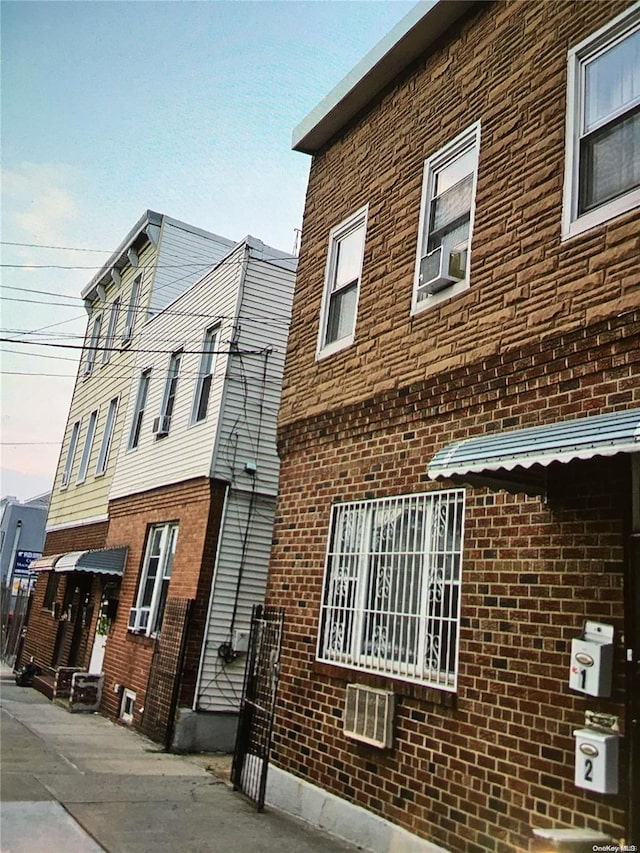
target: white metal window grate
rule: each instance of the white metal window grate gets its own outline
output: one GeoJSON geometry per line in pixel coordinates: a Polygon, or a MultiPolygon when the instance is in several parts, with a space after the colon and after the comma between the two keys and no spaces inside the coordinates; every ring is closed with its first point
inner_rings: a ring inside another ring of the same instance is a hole
{"type": "Polygon", "coordinates": [[[457,489],[337,505],[333,506],[326,565],[317,656],[319,660],[452,690],[456,687],[464,504],[464,490],[457,489]]]}
{"type": "Polygon", "coordinates": [[[347,684],[344,720],[344,732],[348,736],[381,748],[391,748],[393,744],[393,719],[395,704],[395,696],[392,692],[380,690],[357,684],[347,684]]]}

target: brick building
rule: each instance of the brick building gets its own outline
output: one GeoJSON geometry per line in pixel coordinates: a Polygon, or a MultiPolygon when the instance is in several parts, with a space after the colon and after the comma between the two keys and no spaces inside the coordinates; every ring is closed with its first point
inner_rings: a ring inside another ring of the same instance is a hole
{"type": "Polygon", "coordinates": [[[294,149],[313,155],[278,428],[281,473],[267,601],[287,609],[268,799],[376,850],[525,851],[618,840],[639,844],[640,608],[640,455],[640,5],[626,2],[438,2],[418,5],[294,131],[294,149]],[[592,689],[587,658],[574,659],[573,643],[587,628],[614,646],[610,686],[592,689]]]}
{"type": "Polygon", "coordinates": [[[24,649],[45,672],[35,683],[52,697],[68,694],[74,672],[101,676],[101,711],[176,749],[223,749],[232,747],[243,676],[242,640],[248,629],[252,605],[263,600],[278,478],[275,432],[296,259],[249,236],[236,244],[184,226],[168,231],[166,221],[153,241],[145,231],[150,212],[128,238],[86,293],[90,303],[88,342],[83,353],[49,517],[45,556],[35,564],[39,571],[24,649]],[[172,269],[181,258],[189,270],[202,261],[197,276],[163,279],[162,240],[170,244],[172,269]],[[124,284],[134,277],[127,265],[146,271],[133,283],[126,314],[117,310],[124,284]],[[110,317],[106,336],[100,318],[110,317]]]}

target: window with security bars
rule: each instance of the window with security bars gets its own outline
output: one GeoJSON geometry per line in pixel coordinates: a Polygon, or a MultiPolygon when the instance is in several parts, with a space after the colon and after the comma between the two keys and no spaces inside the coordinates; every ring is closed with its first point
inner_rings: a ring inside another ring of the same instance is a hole
{"type": "Polygon", "coordinates": [[[317,657],[321,661],[451,690],[456,686],[464,509],[464,490],[450,490],[334,505],[332,514],[326,563],[317,657]]]}

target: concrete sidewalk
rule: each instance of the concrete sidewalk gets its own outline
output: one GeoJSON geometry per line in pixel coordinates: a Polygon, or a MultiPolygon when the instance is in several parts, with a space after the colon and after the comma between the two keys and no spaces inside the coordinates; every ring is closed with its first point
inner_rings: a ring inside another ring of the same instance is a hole
{"type": "Polygon", "coordinates": [[[1,853],[121,853],[205,853],[268,853],[327,853],[357,849],[274,810],[260,813],[228,784],[229,757],[170,755],[137,733],[96,714],[71,714],[31,688],[16,687],[11,670],[2,664],[0,680],[1,712],[0,843],[1,853]]]}

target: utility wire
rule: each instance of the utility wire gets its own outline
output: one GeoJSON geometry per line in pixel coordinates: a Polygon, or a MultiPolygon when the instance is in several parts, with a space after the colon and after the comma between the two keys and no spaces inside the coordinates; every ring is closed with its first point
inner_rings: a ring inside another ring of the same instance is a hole
{"type": "MultiPolygon", "coordinates": [[[[15,344],[57,348],[74,349],[99,352],[121,352],[121,347],[105,347],[64,343],[28,341],[21,341],[9,338],[0,337],[0,342],[14,343],[15,344]]],[[[209,354],[235,354],[235,351],[229,350],[180,350],[184,354],[193,354],[198,355],[209,354]]],[[[137,348],[128,348],[127,352],[154,354],[171,354],[174,350],[143,349],[137,348]]],[[[245,350],[240,355],[263,355],[265,348],[254,350],[245,350]]]]}
{"type": "Polygon", "coordinates": [[[58,246],[28,243],[4,241],[0,241],[0,245],[16,246],[21,247],[36,248],[71,251],[76,251],[100,253],[104,254],[113,252],[113,250],[84,248],[76,247],[58,246]]]}

